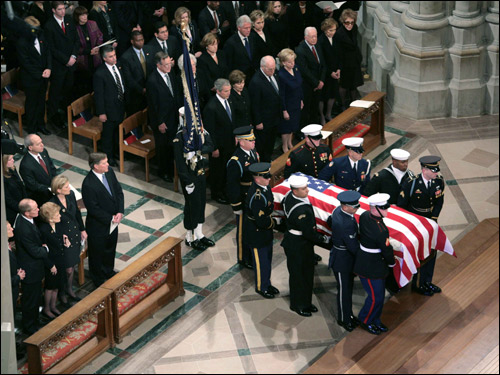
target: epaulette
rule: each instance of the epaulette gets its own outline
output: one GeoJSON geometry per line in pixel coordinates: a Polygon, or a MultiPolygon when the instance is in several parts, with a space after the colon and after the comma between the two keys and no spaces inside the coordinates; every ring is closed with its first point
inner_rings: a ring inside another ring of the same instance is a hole
{"type": "Polygon", "coordinates": [[[238,156],[232,156],[231,159],[232,160],[238,161],[239,157],[238,159],[238,156]]]}

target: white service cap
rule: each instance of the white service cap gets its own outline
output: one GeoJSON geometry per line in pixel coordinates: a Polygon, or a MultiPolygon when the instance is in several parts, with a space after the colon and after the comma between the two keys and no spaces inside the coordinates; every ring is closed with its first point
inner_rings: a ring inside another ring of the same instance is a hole
{"type": "Polygon", "coordinates": [[[358,148],[362,146],[364,139],[361,137],[350,137],[342,140],[342,144],[347,147],[354,148],[358,148]]]}
{"type": "Polygon", "coordinates": [[[368,197],[368,203],[372,206],[386,206],[390,198],[390,195],[386,193],[377,193],[368,197]]]}
{"type": "Polygon", "coordinates": [[[316,136],[321,135],[322,125],[318,124],[311,124],[306,126],[301,130],[304,135],[309,136],[316,136]]]}
{"type": "Polygon", "coordinates": [[[390,153],[392,158],[398,160],[405,161],[409,159],[410,155],[410,153],[404,150],[400,149],[392,149],[390,153]]]}
{"type": "Polygon", "coordinates": [[[308,181],[307,177],[303,176],[296,175],[292,175],[288,180],[289,183],[291,188],[299,188],[304,187],[308,185],[308,181]]]}

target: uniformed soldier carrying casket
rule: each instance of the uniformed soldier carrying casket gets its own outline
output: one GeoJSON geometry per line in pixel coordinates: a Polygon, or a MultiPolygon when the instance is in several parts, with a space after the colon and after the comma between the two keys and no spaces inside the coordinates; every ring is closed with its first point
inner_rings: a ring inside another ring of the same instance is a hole
{"type": "Polygon", "coordinates": [[[245,204],[243,227],[243,242],[250,248],[252,257],[255,276],[255,288],[256,292],[266,298],[271,298],[280,293],[278,289],[271,285],[270,279],[271,274],[273,243],[273,230],[277,223],[277,219],[274,219],[271,215],[274,209],[274,205],[273,194],[269,186],[271,175],[270,171],[271,163],[255,163],[249,166],[249,170],[253,175],[253,182],[246,197],[245,204]]]}
{"type": "MultiPolygon", "coordinates": [[[[419,159],[423,171],[418,175],[408,179],[403,183],[402,188],[397,205],[411,212],[428,218],[437,222],[440,213],[444,202],[444,195],[445,183],[444,179],[438,172],[440,171],[439,162],[442,159],[438,156],[424,156],[419,159]]],[[[427,296],[431,296],[435,293],[441,292],[440,288],[432,283],[432,279],[436,260],[436,252],[433,248],[430,255],[418,270],[417,274],[412,281],[412,290],[427,296]]]]}
{"type": "Polygon", "coordinates": [[[245,205],[245,199],[249,188],[253,181],[252,174],[249,170],[250,165],[259,162],[259,156],[255,149],[255,137],[252,126],[243,126],[235,129],[233,132],[239,145],[230,159],[227,164],[226,181],[226,193],[236,218],[237,228],[236,236],[237,250],[237,259],[240,264],[247,268],[252,269],[252,258],[250,250],[243,242],[243,221],[245,205]]]}

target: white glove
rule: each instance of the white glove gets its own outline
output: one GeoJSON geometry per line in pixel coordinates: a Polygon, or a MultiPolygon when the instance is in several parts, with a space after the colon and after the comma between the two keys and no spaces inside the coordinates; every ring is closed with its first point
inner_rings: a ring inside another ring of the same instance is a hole
{"type": "Polygon", "coordinates": [[[323,240],[325,244],[328,244],[330,240],[331,237],[326,235],[323,235],[323,240]]]}
{"type": "Polygon", "coordinates": [[[402,245],[402,243],[393,238],[389,238],[390,245],[392,246],[394,250],[398,251],[402,251],[403,250],[402,245]]]}
{"type": "Polygon", "coordinates": [[[273,216],[274,221],[275,219],[276,225],[280,225],[282,221],[282,218],[277,216],[273,216]]]}
{"type": "Polygon", "coordinates": [[[185,188],[188,194],[190,194],[194,191],[195,187],[194,183],[190,183],[192,184],[186,186],[185,188]]]}
{"type": "Polygon", "coordinates": [[[233,212],[235,213],[233,214],[240,216],[242,215],[242,210],[238,210],[233,212]]]}

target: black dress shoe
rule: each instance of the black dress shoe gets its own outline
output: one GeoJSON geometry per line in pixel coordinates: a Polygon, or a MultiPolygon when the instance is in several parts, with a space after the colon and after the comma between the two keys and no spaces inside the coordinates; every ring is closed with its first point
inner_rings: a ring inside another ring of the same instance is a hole
{"type": "Polygon", "coordinates": [[[238,263],[244,267],[249,269],[253,269],[253,264],[249,262],[245,261],[239,261],[238,263]]]}
{"type": "Polygon", "coordinates": [[[315,253],[314,255],[315,259],[316,262],[320,262],[322,259],[322,257],[315,253]]]}
{"type": "Polygon", "coordinates": [[[267,291],[260,291],[256,290],[256,292],[262,296],[267,299],[271,299],[274,298],[274,294],[272,294],[267,291]]]}
{"type": "Polygon", "coordinates": [[[224,197],[220,196],[214,198],[215,201],[221,204],[229,204],[229,203],[224,197]]]}
{"type": "Polygon", "coordinates": [[[53,133],[49,131],[46,127],[44,127],[40,128],[37,132],[38,132],[44,135],[50,135],[53,133]]]}
{"type": "Polygon", "coordinates": [[[427,288],[431,290],[434,293],[441,293],[441,288],[436,285],[429,282],[425,284],[427,288]]]}
{"type": "Polygon", "coordinates": [[[54,317],[56,316],[52,317],[48,315],[44,312],[42,310],[41,315],[41,316],[48,320],[49,321],[51,321],[56,318],[54,317]]]}
{"type": "Polygon", "coordinates": [[[163,175],[162,177],[161,175],[161,179],[165,181],[165,182],[172,183],[174,181],[172,177],[168,175],[163,175]]]}
{"type": "Polygon", "coordinates": [[[72,306],[71,303],[70,303],[67,301],[65,302],[61,300],[59,300],[59,304],[64,307],[66,308],[70,308],[72,306]]]}
{"type": "Polygon", "coordinates": [[[312,316],[311,312],[307,311],[304,309],[295,309],[291,307],[290,308],[291,310],[296,312],[297,314],[301,316],[308,317],[312,316]]]}
{"type": "Polygon", "coordinates": [[[200,242],[207,247],[210,247],[215,246],[215,242],[206,237],[202,237],[204,238],[199,239],[200,242]]]}
{"type": "Polygon", "coordinates": [[[311,313],[315,313],[318,312],[318,308],[313,304],[311,304],[309,308],[307,310],[311,312],[311,313]]]}
{"type": "Polygon", "coordinates": [[[76,302],[81,301],[81,298],[75,295],[74,297],[68,294],[69,295],[67,295],[70,300],[71,298],[71,300],[76,302]]]}
{"type": "Polygon", "coordinates": [[[412,285],[412,291],[413,291],[426,296],[431,296],[435,293],[430,289],[425,286],[426,285],[419,286],[421,287],[416,287],[412,285]]]}
{"type": "Polygon", "coordinates": [[[360,321],[357,317],[351,315],[351,322],[355,327],[359,326],[361,322],[360,321]]]}
{"type": "Polygon", "coordinates": [[[359,325],[364,329],[370,333],[375,335],[379,335],[381,332],[376,325],[372,324],[368,324],[362,323],[359,325]]]}
{"type": "Polygon", "coordinates": [[[195,250],[199,251],[203,251],[207,249],[207,246],[200,242],[200,240],[195,240],[190,242],[186,240],[185,241],[186,245],[193,248],[195,250]]]}
{"type": "Polygon", "coordinates": [[[280,293],[280,291],[275,287],[271,285],[269,286],[267,291],[270,293],[275,295],[280,293]]]}
{"type": "Polygon", "coordinates": [[[347,323],[339,320],[336,322],[342,327],[349,332],[351,332],[357,327],[351,323],[352,322],[347,323]]]}
{"type": "Polygon", "coordinates": [[[375,325],[378,329],[379,331],[384,333],[389,331],[387,330],[389,330],[387,326],[386,326],[382,323],[378,323],[380,324],[375,324],[375,325]]]}

